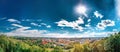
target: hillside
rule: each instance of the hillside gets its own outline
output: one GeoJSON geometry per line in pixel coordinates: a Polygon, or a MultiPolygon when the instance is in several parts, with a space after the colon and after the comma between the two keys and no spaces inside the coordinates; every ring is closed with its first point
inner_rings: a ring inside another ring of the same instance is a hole
{"type": "MultiPolygon", "coordinates": [[[[71,39],[61,39],[51,38],[53,39],[47,38],[34,38],[36,39],[32,38],[27,38],[23,37],[19,38],[21,37],[18,38],[5,36],[6,35],[0,35],[0,52],[117,52],[115,51],[119,52],[120,50],[119,51],[120,47],[119,49],[120,45],[120,40],[119,42],[120,38],[120,33],[117,33],[110,36],[110,37],[98,39],[92,38],[96,40],[92,41],[91,42],[92,37],[91,39],[89,38],[85,39],[87,38],[82,38],[82,41],[83,40],[85,41],[82,43],[79,41],[78,41],[71,39]]],[[[77,40],[81,40],[81,39],[81,38],[77,38],[77,40]]]]}

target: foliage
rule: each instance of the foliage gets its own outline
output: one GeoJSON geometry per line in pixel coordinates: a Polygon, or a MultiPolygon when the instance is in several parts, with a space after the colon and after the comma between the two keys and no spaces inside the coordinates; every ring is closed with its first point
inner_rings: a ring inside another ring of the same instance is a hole
{"type": "Polygon", "coordinates": [[[63,52],[63,49],[59,47],[55,47],[54,50],[50,51],[53,52],[63,52]]]}
{"type": "Polygon", "coordinates": [[[36,46],[34,45],[30,46],[30,45],[23,42],[22,41],[11,38],[7,37],[8,36],[1,35],[0,38],[0,52],[44,52],[42,51],[47,52],[47,50],[39,47],[40,46],[36,46]]]}
{"type": "Polygon", "coordinates": [[[105,45],[107,52],[120,52],[120,32],[117,34],[111,35],[106,41],[106,47],[105,45]]]}
{"type": "Polygon", "coordinates": [[[75,44],[74,48],[75,46],[74,51],[75,52],[91,52],[91,49],[90,44],[87,40],[84,44],[78,44],[80,43],[75,44]]]}

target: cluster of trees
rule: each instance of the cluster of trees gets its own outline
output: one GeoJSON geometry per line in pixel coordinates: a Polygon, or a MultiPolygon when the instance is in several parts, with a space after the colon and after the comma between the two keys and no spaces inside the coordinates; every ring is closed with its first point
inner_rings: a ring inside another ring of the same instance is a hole
{"type": "MultiPolygon", "coordinates": [[[[42,47],[36,45],[38,44],[34,44],[30,41],[31,42],[25,42],[21,40],[14,39],[13,37],[8,37],[4,35],[0,35],[0,52],[63,52],[63,49],[59,47],[56,47],[51,50],[49,50],[45,47],[42,47]],[[30,43],[31,43],[31,44],[30,45],[30,43]]],[[[44,45],[43,44],[43,46],[44,46],[44,45]]]]}
{"type": "Polygon", "coordinates": [[[38,46],[32,45],[31,47],[30,45],[23,42],[22,41],[11,38],[7,37],[8,36],[1,35],[0,38],[0,52],[49,52],[47,50],[42,48],[38,46]]]}
{"type": "Polygon", "coordinates": [[[74,51],[72,52],[120,52],[120,32],[118,33],[116,33],[112,35],[109,37],[99,40],[95,41],[96,42],[91,43],[88,41],[87,41],[83,44],[75,43],[74,46],[74,51]]]}
{"type": "Polygon", "coordinates": [[[75,43],[74,46],[74,52],[105,52],[105,51],[104,47],[105,49],[104,44],[105,40],[98,40],[100,41],[96,41],[92,43],[88,42],[90,41],[84,43],[84,44],[75,43]]]}
{"type": "Polygon", "coordinates": [[[107,37],[105,44],[106,44],[105,48],[106,47],[105,49],[109,52],[120,52],[120,32],[118,33],[117,33],[113,35],[111,35],[108,39],[107,37]]]}

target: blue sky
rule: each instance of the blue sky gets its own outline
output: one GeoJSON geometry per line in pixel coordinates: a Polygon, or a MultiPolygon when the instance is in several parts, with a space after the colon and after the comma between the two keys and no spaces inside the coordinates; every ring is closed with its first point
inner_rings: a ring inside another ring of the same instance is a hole
{"type": "Polygon", "coordinates": [[[51,0],[53,1],[49,0],[0,0],[0,32],[10,36],[19,36],[36,37],[104,37],[109,36],[109,34],[120,31],[120,26],[119,28],[120,22],[120,9],[119,11],[120,5],[120,1],[118,0],[51,0]]]}

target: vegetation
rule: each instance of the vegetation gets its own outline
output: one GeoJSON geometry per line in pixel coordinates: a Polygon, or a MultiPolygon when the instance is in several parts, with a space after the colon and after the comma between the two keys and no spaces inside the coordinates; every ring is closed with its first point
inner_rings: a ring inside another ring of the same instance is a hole
{"type": "Polygon", "coordinates": [[[95,41],[92,43],[86,42],[83,44],[75,44],[74,51],[75,52],[120,52],[120,32],[118,33],[116,33],[112,35],[109,37],[99,40],[95,41]]]}
{"type": "Polygon", "coordinates": [[[55,47],[54,50],[50,51],[53,52],[63,52],[63,49],[59,47],[55,47]]]}
{"type": "Polygon", "coordinates": [[[46,44],[44,41],[44,45],[41,39],[36,40],[26,39],[22,38],[22,40],[20,39],[15,38],[11,37],[8,37],[4,35],[0,35],[0,52],[120,52],[120,33],[116,33],[112,35],[111,36],[100,40],[96,40],[92,42],[88,40],[87,39],[84,43],[74,42],[66,46],[52,46],[56,43],[54,42],[50,42],[46,44]]]}
{"type": "Polygon", "coordinates": [[[120,52],[120,32],[117,34],[111,35],[106,41],[106,50],[109,52],[120,52]]]}
{"type": "Polygon", "coordinates": [[[31,47],[30,45],[23,42],[22,41],[11,38],[7,37],[8,36],[1,35],[0,38],[0,52],[47,52],[47,50],[42,48],[38,46],[32,45],[31,47]]]}

